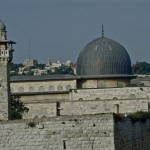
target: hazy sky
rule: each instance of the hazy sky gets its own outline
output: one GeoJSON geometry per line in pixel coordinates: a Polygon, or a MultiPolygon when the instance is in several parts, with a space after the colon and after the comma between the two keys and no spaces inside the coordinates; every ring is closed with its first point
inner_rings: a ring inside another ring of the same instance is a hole
{"type": "Polygon", "coordinates": [[[101,25],[104,24],[105,36],[115,40],[122,44],[125,47],[129,54],[133,63],[138,60],[139,61],[146,61],[150,63],[150,0],[0,0],[0,16],[1,20],[5,23],[8,33],[8,38],[17,42],[17,43],[14,47],[15,50],[13,63],[19,63],[23,61],[23,59],[28,58],[29,52],[29,39],[31,39],[31,59],[38,59],[40,63],[47,63],[48,55],[54,61],[58,60],[65,61],[69,59],[76,63],[78,55],[83,48],[87,44],[94,39],[101,36],[101,25]]]}

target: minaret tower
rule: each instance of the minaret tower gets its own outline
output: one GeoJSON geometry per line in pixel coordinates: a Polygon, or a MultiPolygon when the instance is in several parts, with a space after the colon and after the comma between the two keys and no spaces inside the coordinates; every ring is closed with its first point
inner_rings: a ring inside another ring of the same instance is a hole
{"type": "Polygon", "coordinates": [[[17,43],[14,42],[9,40],[7,40],[7,33],[5,24],[0,20],[0,120],[6,120],[10,119],[10,104],[11,106],[10,99],[10,87],[9,70],[9,65],[12,60],[13,56],[13,50],[14,52],[12,45],[17,43]]]}
{"type": "Polygon", "coordinates": [[[51,60],[49,55],[48,60],[48,65],[51,66],[51,60]]]}

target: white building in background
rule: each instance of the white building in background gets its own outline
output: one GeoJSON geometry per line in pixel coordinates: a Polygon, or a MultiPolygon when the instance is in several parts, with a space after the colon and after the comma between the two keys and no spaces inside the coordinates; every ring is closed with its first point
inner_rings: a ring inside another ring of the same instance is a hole
{"type": "Polygon", "coordinates": [[[26,67],[36,66],[38,64],[38,60],[35,60],[27,58],[27,59],[24,60],[23,65],[26,67]]]}

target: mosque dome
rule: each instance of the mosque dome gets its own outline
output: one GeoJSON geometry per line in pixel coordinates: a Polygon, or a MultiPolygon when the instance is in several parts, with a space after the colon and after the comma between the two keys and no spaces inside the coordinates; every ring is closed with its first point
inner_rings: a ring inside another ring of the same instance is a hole
{"type": "Polygon", "coordinates": [[[103,36],[101,37],[96,39],[91,42],[85,46],[85,47],[80,53],[77,60],[77,75],[84,76],[117,76],[122,75],[126,76],[127,75],[131,75],[131,61],[129,55],[124,47],[119,43],[111,39],[110,39],[103,36]]]}
{"type": "Polygon", "coordinates": [[[6,30],[6,27],[4,23],[0,20],[0,30],[6,30]]]}

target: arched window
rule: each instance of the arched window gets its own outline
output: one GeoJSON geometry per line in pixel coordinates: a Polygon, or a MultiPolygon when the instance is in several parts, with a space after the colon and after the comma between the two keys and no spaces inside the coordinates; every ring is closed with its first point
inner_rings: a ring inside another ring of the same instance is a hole
{"type": "Polygon", "coordinates": [[[83,101],[83,99],[81,98],[77,99],[80,101],[83,101]]]}
{"type": "Polygon", "coordinates": [[[35,91],[33,86],[30,86],[29,88],[29,92],[34,92],[35,91]]]}
{"type": "Polygon", "coordinates": [[[57,91],[63,91],[63,88],[60,84],[57,89],[59,90],[57,91]]]}
{"type": "Polygon", "coordinates": [[[54,91],[54,86],[50,86],[49,89],[49,91],[54,91]]]}
{"type": "Polygon", "coordinates": [[[24,93],[24,88],[23,87],[19,87],[18,90],[18,92],[22,93],[23,91],[24,93]]]}
{"type": "Polygon", "coordinates": [[[95,100],[101,100],[98,96],[95,100]]]}
{"type": "Polygon", "coordinates": [[[118,98],[117,97],[113,97],[113,100],[117,100],[118,98]]]}
{"type": "Polygon", "coordinates": [[[45,90],[44,86],[40,86],[39,89],[40,92],[44,92],[45,90]]]}
{"type": "Polygon", "coordinates": [[[66,88],[67,92],[68,91],[71,89],[71,85],[67,85],[66,88]]]}

